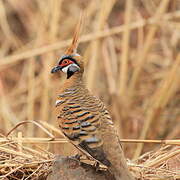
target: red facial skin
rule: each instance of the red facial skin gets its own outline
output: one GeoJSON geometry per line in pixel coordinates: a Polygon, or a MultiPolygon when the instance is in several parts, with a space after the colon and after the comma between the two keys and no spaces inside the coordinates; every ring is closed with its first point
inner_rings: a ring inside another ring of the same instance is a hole
{"type": "Polygon", "coordinates": [[[73,64],[74,62],[68,59],[65,59],[61,62],[60,62],[59,66],[64,67],[70,65],[68,64],[73,64]]]}

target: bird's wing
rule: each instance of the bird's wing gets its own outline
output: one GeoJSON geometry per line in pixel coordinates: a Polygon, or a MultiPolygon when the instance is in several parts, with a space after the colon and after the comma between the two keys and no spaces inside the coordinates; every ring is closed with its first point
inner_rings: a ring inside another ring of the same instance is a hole
{"type": "Polygon", "coordinates": [[[81,102],[77,101],[77,103],[73,102],[65,103],[67,104],[63,107],[61,115],[59,117],[60,119],[59,124],[61,129],[64,134],[70,141],[75,146],[84,153],[91,156],[96,160],[99,161],[105,165],[109,167],[110,163],[105,154],[103,150],[103,141],[101,137],[101,133],[98,131],[100,130],[102,114],[106,111],[103,107],[104,107],[103,103],[94,97],[85,97],[89,99],[83,102],[81,99],[81,102]]]}

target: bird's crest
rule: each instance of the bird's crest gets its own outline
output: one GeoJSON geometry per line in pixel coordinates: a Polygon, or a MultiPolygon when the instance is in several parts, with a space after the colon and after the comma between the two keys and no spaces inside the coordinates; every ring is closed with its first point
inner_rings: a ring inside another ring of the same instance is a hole
{"type": "Polygon", "coordinates": [[[75,54],[77,50],[78,45],[79,41],[78,43],[79,39],[79,36],[82,29],[83,17],[83,13],[81,13],[78,24],[77,25],[74,33],[72,42],[71,44],[65,52],[65,55],[68,55],[75,54]]]}

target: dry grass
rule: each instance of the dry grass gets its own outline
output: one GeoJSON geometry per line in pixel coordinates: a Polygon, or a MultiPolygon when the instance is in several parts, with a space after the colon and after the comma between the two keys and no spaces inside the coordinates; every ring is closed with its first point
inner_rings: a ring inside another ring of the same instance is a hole
{"type": "Polygon", "coordinates": [[[172,165],[178,163],[179,152],[180,124],[180,35],[180,4],[178,0],[128,0],[124,1],[106,0],[99,1],[95,0],[78,0],[74,1],[50,0],[33,0],[29,1],[7,0],[0,0],[0,110],[0,132],[1,136],[0,141],[0,177],[16,178],[23,177],[27,179],[43,175],[43,171],[51,166],[51,162],[55,154],[69,155],[77,151],[64,140],[62,135],[57,128],[57,124],[54,109],[54,103],[58,90],[63,83],[64,76],[53,77],[49,72],[68,45],[82,8],[86,13],[84,28],[80,41],[79,51],[84,57],[86,65],[85,79],[90,90],[102,99],[109,109],[123,143],[126,156],[131,160],[129,164],[136,177],[143,179],[161,179],[174,177],[178,179],[179,175],[172,165]],[[167,145],[160,148],[158,143],[167,145]],[[13,130],[8,138],[4,137],[13,130]],[[18,127],[14,128],[18,123],[22,124],[18,127]]]}
{"type": "Polygon", "coordinates": [[[1,142],[0,151],[0,178],[3,179],[42,179],[40,178],[45,179],[48,174],[49,174],[54,157],[53,154],[47,151],[41,149],[41,148],[34,149],[21,145],[24,143],[23,142],[19,136],[17,142],[13,140],[5,138],[2,138],[0,144],[1,142]]]}
{"type": "MultiPolygon", "coordinates": [[[[0,178],[17,179],[45,179],[47,175],[51,172],[51,168],[55,155],[41,148],[36,144],[49,144],[53,143],[57,144],[68,143],[65,139],[40,138],[23,138],[21,133],[18,133],[18,137],[6,138],[2,136],[0,139],[0,163],[0,178]],[[27,144],[35,144],[37,148],[31,148],[27,147],[27,144]]],[[[141,156],[135,161],[128,161],[128,165],[130,170],[137,179],[180,179],[180,163],[179,159],[180,155],[180,140],[166,141],[162,142],[157,140],[146,140],[142,141],[138,140],[132,140],[122,139],[122,144],[123,142],[136,143],[154,143],[167,144],[158,150],[150,151],[141,156]],[[166,145],[170,143],[172,145],[166,145]],[[178,146],[171,146],[176,145],[178,146]]],[[[84,161],[82,158],[82,161],[92,164],[94,162],[84,161]]],[[[101,168],[104,169],[104,167],[101,168]]]]}

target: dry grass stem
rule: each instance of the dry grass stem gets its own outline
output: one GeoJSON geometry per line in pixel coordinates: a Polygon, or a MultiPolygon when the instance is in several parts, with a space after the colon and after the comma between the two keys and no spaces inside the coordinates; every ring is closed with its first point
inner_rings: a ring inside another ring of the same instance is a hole
{"type": "MultiPolygon", "coordinates": [[[[34,49],[21,53],[9,56],[2,59],[0,59],[0,65],[1,65],[0,69],[2,69],[8,66],[10,66],[17,62],[22,61],[29,58],[52,51],[67,47],[71,42],[71,39],[67,39],[69,40],[66,40],[42,47],[34,49]]],[[[82,41],[82,43],[95,40],[100,38],[104,38],[104,37],[113,35],[118,34],[124,31],[126,27],[125,25],[120,25],[119,27],[115,27],[109,30],[107,30],[96,32],[91,34],[85,35],[80,38],[80,44],[82,41]]],[[[135,22],[130,25],[130,29],[135,29],[150,24],[156,24],[159,22],[156,22],[156,18],[152,17],[147,20],[141,20],[137,22],[135,22]]],[[[177,11],[173,13],[168,13],[163,16],[163,20],[169,20],[173,18],[177,18],[180,17],[180,12],[178,11],[177,11]]]]}

